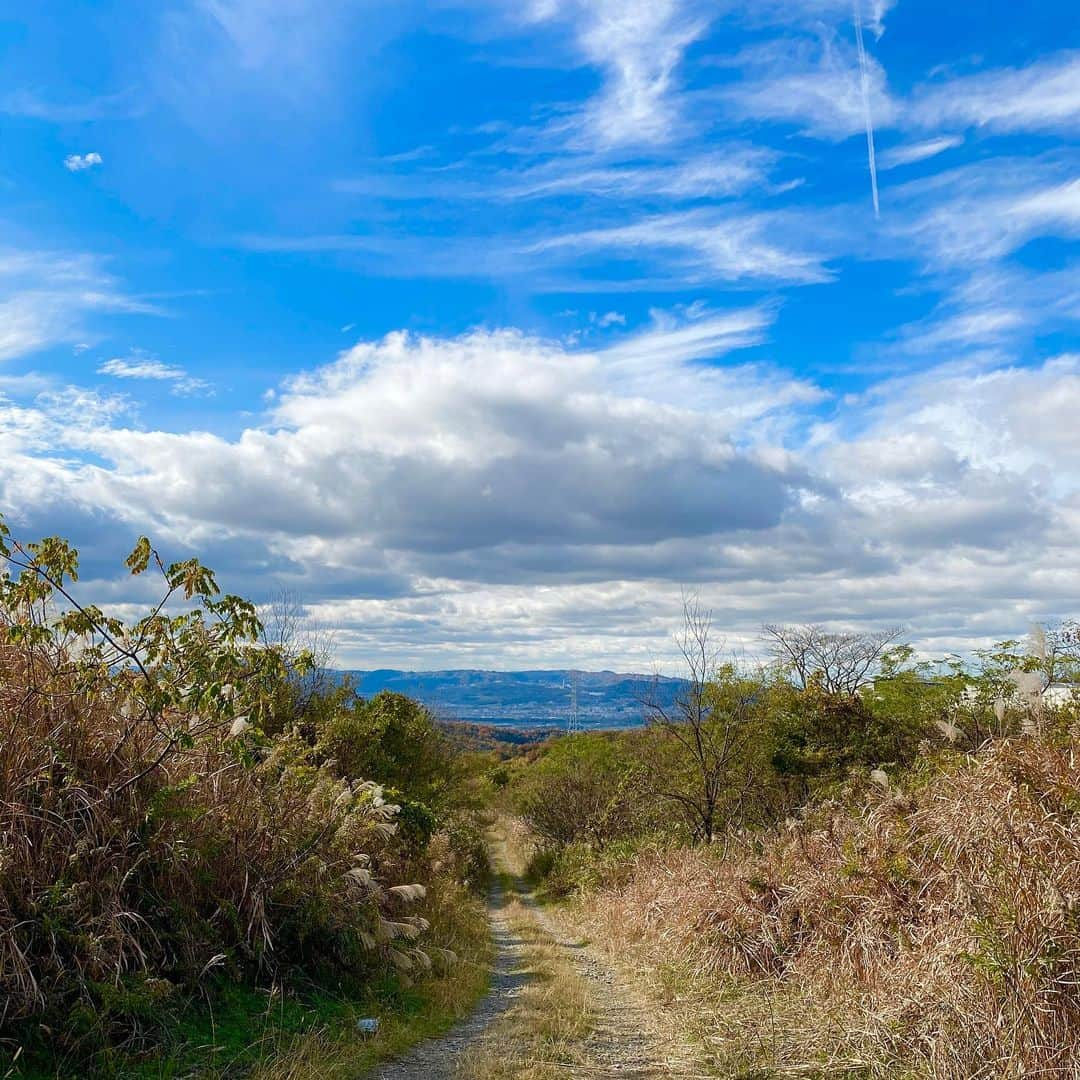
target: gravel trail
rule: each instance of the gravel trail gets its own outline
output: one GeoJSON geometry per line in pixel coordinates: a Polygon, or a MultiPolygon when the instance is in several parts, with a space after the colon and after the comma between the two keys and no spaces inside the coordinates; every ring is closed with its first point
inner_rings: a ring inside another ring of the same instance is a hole
{"type": "MultiPolygon", "coordinates": [[[[623,974],[616,970],[590,944],[574,936],[574,928],[564,925],[537,904],[522,881],[516,880],[512,888],[541,932],[563,951],[586,986],[595,1024],[579,1048],[580,1063],[565,1063],[565,1076],[575,1078],[600,1077],[651,1078],[701,1075],[689,1070],[685,1061],[674,1059],[658,1033],[654,1022],[655,1011],[623,974]]],[[[445,1035],[420,1044],[399,1060],[383,1064],[370,1075],[376,1080],[463,1080],[456,1067],[463,1050],[489,1036],[493,1024],[510,1007],[530,977],[524,966],[522,939],[511,928],[505,914],[507,895],[498,889],[492,893],[491,922],[497,951],[491,988],[472,1014],[445,1035]]]]}
{"type": "Polygon", "coordinates": [[[473,1012],[443,1036],[420,1043],[402,1058],[382,1064],[370,1074],[373,1080],[454,1080],[457,1060],[462,1051],[481,1036],[496,1019],[510,1007],[528,978],[522,963],[523,943],[511,928],[505,915],[506,895],[497,884],[492,890],[489,907],[492,935],[496,951],[490,988],[473,1012]]]}

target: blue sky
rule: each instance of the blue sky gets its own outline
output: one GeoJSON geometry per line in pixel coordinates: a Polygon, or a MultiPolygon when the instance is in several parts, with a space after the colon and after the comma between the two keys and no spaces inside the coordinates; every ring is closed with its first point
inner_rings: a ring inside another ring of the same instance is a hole
{"type": "Polygon", "coordinates": [[[154,4],[44,1],[0,20],[0,506],[20,533],[64,532],[83,550],[94,597],[132,611],[143,597],[111,568],[142,531],[170,555],[201,554],[233,589],[262,599],[287,586],[337,632],[341,662],[358,666],[641,666],[664,660],[684,589],[698,592],[736,648],[751,649],[760,622],[818,620],[848,626],[901,622],[928,652],[968,648],[1080,608],[1079,278],[1080,21],[1069,3],[954,5],[864,0],[704,3],[693,0],[398,0],[175,0],[154,4]]]}

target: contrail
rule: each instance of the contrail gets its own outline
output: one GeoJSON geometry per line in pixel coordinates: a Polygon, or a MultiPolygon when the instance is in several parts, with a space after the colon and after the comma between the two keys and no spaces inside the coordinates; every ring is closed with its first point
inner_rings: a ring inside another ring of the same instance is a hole
{"type": "Polygon", "coordinates": [[[864,47],[860,5],[860,0],[854,0],[854,18],[856,41],[860,67],[861,87],[865,118],[868,153],[868,158],[875,218],[880,218],[874,139],[870,99],[869,73],[866,52],[864,47]]]}

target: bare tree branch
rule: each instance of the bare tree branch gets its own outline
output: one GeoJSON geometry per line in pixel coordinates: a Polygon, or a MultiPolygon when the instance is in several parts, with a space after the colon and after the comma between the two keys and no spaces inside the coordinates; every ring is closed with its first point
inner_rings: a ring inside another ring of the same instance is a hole
{"type": "Polygon", "coordinates": [[[831,632],[819,624],[789,626],[766,624],[762,633],[770,643],[774,657],[780,665],[791,672],[802,690],[814,685],[831,694],[853,696],[876,674],[883,655],[902,635],[903,629],[897,625],[876,631],[844,633],[831,632]]]}

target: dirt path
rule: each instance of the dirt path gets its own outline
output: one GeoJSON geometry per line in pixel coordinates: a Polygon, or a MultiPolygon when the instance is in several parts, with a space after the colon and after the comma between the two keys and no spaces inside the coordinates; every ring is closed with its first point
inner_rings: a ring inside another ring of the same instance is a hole
{"type": "MultiPolygon", "coordinates": [[[[524,916],[534,925],[528,928],[564,956],[581,984],[591,1020],[587,1034],[573,1048],[572,1060],[546,1062],[562,1076],[646,1078],[697,1076],[684,1048],[667,1046],[654,1021],[655,1011],[626,977],[611,966],[599,952],[575,934],[575,929],[541,908],[521,880],[504,876],[510,883],[509,890],[497,890],[492,897],[491,919],[497,951],[492,987],[473,1014],[444,1036],[422,1043],[398,1061],[384,1064],[371,1075],[377,1080],[471,1080],[468,1062],[477,1050],[495,1048],[503,1054],[503,1035],[499,1021],[534,977],[525,955],[528,947],[508,916],[508,906],[515,898],[518,921],[524,916]]],[[[546,1064],[533,1058],[520,1066],[533,1066],[546,1064]]],[[[519,1075],[509,1059],[507,1075],[519,1075]]]]}
{"type": "Polygon", "coordinates": [[[443,1036],[420,1043],[401,1059],[383,1064],[370,1074],[373,1080],[453,1080],[457,1075],[457,1061],[462,1052],[480,1038],[488,1029],[512,1004],[529,976],[523,965],[523,942],[510,925],[506,912],[507,898],[502,888],[496,884],[491,893],[489,907],[493,941],[496,949],[491,985],[487,993],[471,1014],[443,1036]]]}
{"type": "Polygon", "coordinates": [[[569,957],[579,978],[586,984],[594,1018],[592,1030],[584,1041],[581,1050],[582,1063],[569,1071],[570,1076],[671,1077],[680,1074],[680,1064],[673,1060],[653,1022],[653,1011],[634,986],[583,939],[573,934],[574,927],[560,925],[527,895],[522,899],[541,928],[569,957]]]}

